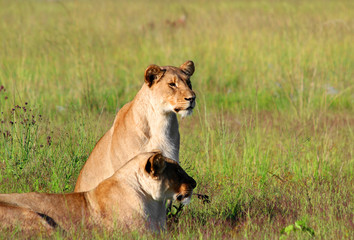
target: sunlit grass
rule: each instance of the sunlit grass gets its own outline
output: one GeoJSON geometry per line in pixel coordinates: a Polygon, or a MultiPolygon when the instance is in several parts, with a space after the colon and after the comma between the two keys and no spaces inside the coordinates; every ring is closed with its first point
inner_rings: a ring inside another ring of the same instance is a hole
{"type": "MultiPolygon", "coordinates": [[[[353,23],[354,5],[351,1],[203,1],[85,1],[10,1],[0,0],[0,86],[6,87],[0,93],[0,140],[0,192],[25,192],[29,191],[68,192],[73,190],[78,173],[97,141],[113,122],[116,111],[133,98],[143,83],[143,72],[150,63],[162,65],[179,65],[190,59],[196,63],[196,72],[191,81],[197,94],[197,107],[192,117],[181,120],[181,163],[198,182],[197,192],[210,195],[212,202],[204,205],[197,197],[184,211],[178,223],[171,224],[170,231],[161,237],[182,238],[231,238],[268,239],[280,238],[280,230],[302,219],[321,238],[353,238],[353,205],[352,201],[353,161],[353,111],[354,27],[353,23]],[[32,110],[29,120],[42,118],[31,125],[20,124],[26,102],[32,110]]],[[[304,232],[289,233],[290,238],[304,239],[308,237],[304,232]]],[[[97,235],[86,232],[83,236],[97,235]]]]}

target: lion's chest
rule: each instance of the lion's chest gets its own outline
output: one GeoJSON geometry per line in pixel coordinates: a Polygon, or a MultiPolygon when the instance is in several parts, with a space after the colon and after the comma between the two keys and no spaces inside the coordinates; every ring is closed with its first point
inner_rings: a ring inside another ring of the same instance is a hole
{"type": "Polygon", "coordinates": [[[159,136],[161,137],[153,137],[151,138],[146,146],[146,151],[157,150],[155,149],[161,150],[163,155],[174,160],[179,161],[179,141],[176,139],[172,139],[167,136],[163,137],[159,136]]]}
{"type": "Polygon", "coordinates": [[[165,122],[156,122],[150,129],[150,137],[146,144],[145,150],[150,151],[156,149],[161,150],[163,155],[174,160],[179,161],[179,151],[180,139],[177,118],[175,122],[174,119],[169,119],[165,122]]]}

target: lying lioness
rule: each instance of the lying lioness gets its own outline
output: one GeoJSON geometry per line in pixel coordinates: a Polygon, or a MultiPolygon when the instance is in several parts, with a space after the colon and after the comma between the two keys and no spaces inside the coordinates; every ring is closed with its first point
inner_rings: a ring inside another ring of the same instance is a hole
{"type": "Polygon", "coordinates": [[[97,186],[100,182],[109,177],[135,155],[155,149],[161,150],[163,155],[178,162],[179,156],[180,138],[176,113],[178,113],[183,117],[191,114],[195,105],[195,100],[196,96],[192,89],[190,78],[194,72],[194,62],[188,61],[179,67],[150,65],[145,71],[145,82],[140,90],[132,101],[123,106],[117,114],[112,127],[105,134],[97,143],[81,171],[78,178],[74,192],[80,192],[90,190],[97,186]]]}
{"type": "Polygon", "coordinates": [[[0,202],[0,231],[5,230],[13,231],[15,229],[19,230],[18,227],[20,228],[21,232],[27,235],[34,235],[46,233],[47,234],[51,234],[56,226],[56,223],[44,214],[40,214],[31,210],[27,208],[21,207],[11,204],[0,202]]]}
{"type": "Polygon", "coordinates": [[[110,230],[115,225],[133,228],[146,226],[148,229],[157,231],[166,229],[166,213],[164,204],[166,199],[174,199],[186,204],[190,201],[193,190],[196,186],[196,182],[181,168],[177,162],[165,157],[159,152],[151,152],[137,155],[127,163],[111,177],[105,180],[92,190],[87,192],[63,194],[29,193],[15,194],[0,194],[0,227],[18,223],[23,223],[28,228],[33,221],[33,229],[50,229],[58,225],[65,230],[69,230],[73,226],[78,226],[79,224],[100,226],[110,230]]]}

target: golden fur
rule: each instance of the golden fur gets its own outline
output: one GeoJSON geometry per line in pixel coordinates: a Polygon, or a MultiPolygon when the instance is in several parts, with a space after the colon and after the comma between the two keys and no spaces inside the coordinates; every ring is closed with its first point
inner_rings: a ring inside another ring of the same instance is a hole
{"type": "Polygon", "coordinates": [[[21,234],[28,235],[34,235],[46,233],[51,234],[54,227],[55,227],[55,223],[49,218],[44,215],[37,213],[26,208],[16,206],[12,204],[8,204],[6,203],[0,202],[0,229],[1,231],[5,230],[13,232],[16,228],[16,233],[20,229],[21,234]]]}
{"type": "Polygon", "coordinates": [[[178,200],[185,204],[189,202],[196,183],[180,166],[177,162],[163,156],[159,152],[141,153],[129,161],[111,177],[105,180],[92,190],[86,192],[63,194],[32,193],[10,194],[0,194],[0,228],[9,227],[19,224],[25,228],[35,231],[51,229],[58,225],[65,230],[69,230],[74,226],[82,225],[97,226],[112,230],[114,226],[120,226],[130,229],[145,227],[154,231],[164,230],[166,226],[166,214],[165,203],[166,199],[173,199],[178,200]]]}
{"type": "Polygon", "coordinates": [[[192,89],[190,78],[194,72],[194,62],[188,61],[179,67],[166,66],[162,67],[151,65],[145,70],[145,82],[140,90],[132,101],[123,106],[117,114],[112,127],[105,134],[97,143],[81,171],[78,178],[74,192],[81,192],[90,190],[97,186],[100,182],[109,177],[122,166],[126,163],[127,160],[142,152],[146,152],[156,149],[161,150],[163,155],[178,162],[179,156],[180,138],[176,113],[184,117],[192,113],[195,103],[196,96],[192,89]]]}

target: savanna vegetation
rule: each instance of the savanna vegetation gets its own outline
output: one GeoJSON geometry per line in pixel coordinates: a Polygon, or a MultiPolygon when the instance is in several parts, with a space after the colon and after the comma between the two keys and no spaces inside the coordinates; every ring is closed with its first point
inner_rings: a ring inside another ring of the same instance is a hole
{"type": "MultiPolygon", "coordinates": [[[[178,66],[187,60],[194,60],[197,69],[191,81],[197,94],[197,105],[193,116],[180,120],[181,142],[181,164],[198,184],[195,192],[209,196],[210,202],[204,202],[196,196],[170,224],[169,231],[157,237],[144,232],[124,233],[118,231],[110,233],[91,230],[54,234],[55,238],[124,237],[184,239],[188,238],[281,239],[354,239],[353,175],[354,167],[354,74],[354,2],[349,0],[279,1],[272,0],[254,1],[206,1],[202,0],[176,1],[115,1],[111,0],[91,1],[0,0],[0,193],[39,191],[44,192],[72,192],[80,170],[95,144],[112,123],[118,109],[132,99],[143,83],[143,72],[149,64],[178,66]]],[[[19,229],[0,233],[1,237],[23,237],[19,229]]]]}

